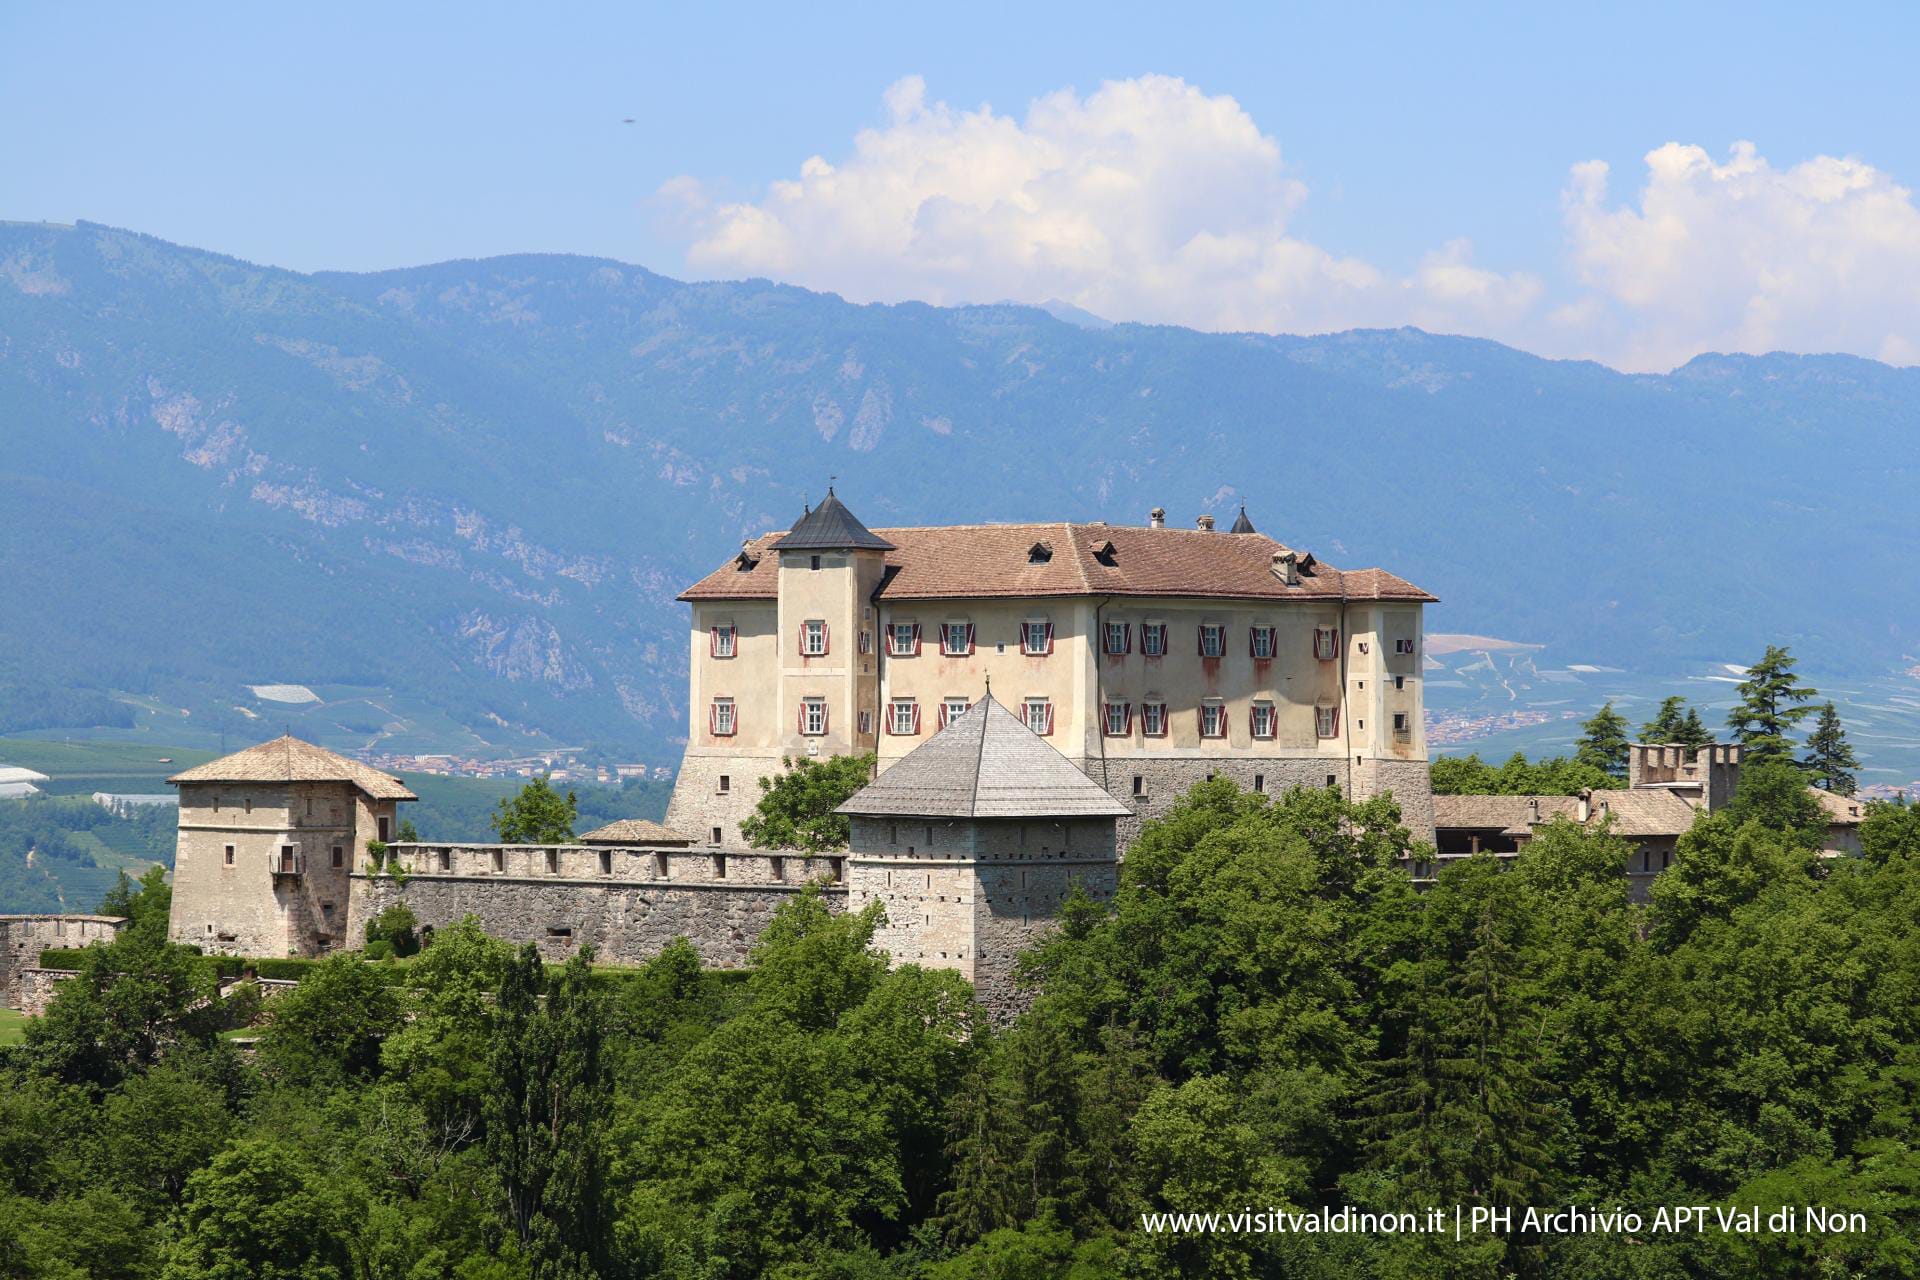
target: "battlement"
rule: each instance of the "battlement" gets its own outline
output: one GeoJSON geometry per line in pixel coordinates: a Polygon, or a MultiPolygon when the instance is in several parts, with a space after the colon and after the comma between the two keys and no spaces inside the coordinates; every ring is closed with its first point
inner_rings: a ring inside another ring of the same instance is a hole
{"type": "Polygon", "coordinates": [[[1717,809],[1731,798],[1737,788],[1743,748],[1737,743],[1711,743],[1694,749],[1682,744],[1651,744],[1629,743],[1628,784],[1630,788],[1657,787],[1668,789],[1698,808],[1717,809]]]}

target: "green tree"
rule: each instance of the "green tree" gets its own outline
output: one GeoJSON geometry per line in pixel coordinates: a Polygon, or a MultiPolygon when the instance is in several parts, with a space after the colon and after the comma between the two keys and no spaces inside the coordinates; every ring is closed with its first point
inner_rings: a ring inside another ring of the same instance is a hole
{"type": "Polygon", "coordinates": [[[1688,706],[1684,696],[1674,695],[1664,698],[1654,718],[1641,726],[1638,738],[1640,743],[1661,745],[1677,744],[1692,748],[1708,745],[1711,740],[1700,719],[1697,710],[1688,706]]]}
{"type": "Polygon", "coordinates": [[[1807,754],[1801,762],[1813,784],[1838,795],[1852,796],[1858,788],[1855,771],[1859,766],[1833,702],[1828,700],[1820,707],[1815,725],[1807,740],[1807,754]]]}
{"type": "Polygon", "coordinates": [[[790,757],[784,760],[785,770],[776,777],[759,779],[762,795],[753,814],[742,822],[742,835],[753,848],[798,849],[812,854],[846,848],[849,837],[850,819],[834,811],[871,780],[876,757],[869,753],[816,759],[790,757]]]}
{"type": "Polygon", "coordinates": [[[1583,724],[1581,736],[1576,740],[1575,760],[1599,769],[1612,778],[1625,777],[1628,756],[1628,722],[1617,712],[1610,700],[1583,724]]]}
{"type": "Polygon", "coordinates": [[[1819,691],[1803,684],[1793,670],[1797,662],[1784,647],[1768,645],[1760,661],[1748,668],[1745,680],[1736,687],[1739,701],[1727,720],[1743,748],[1744,763],[1762,759],[1792,759],[1792,745],[1788,736],[1814,708],[1807,704],[1819,691]]]}
{"type": "Polygon", "coordinates": [[[574,825],[578,810],[578,799],[574,792],[559,793],[552,787],[549,777],[542,775],[527,782],[514,796],[502,798],[488,821],[501,842],[513,844],[558,844],[570,842],[574,837],[574,825]]]}
{"type": "Polygon", "coordinates": [[[591,982],[590,952],[586,948],[569,960],[557,979],[549,983],[537,949],[528,943],[510,963],[501,981],[489,1067],[492,1085],[484,1103],[485,1148],[505,1187],[509,1221],[522,1249],[532,1258],[535,1280],[573,1280],[605,1274],[610,1236],[605,1147],[613,1085],[605,1044],[608,1022],[606,999],[591,982]]]}
{"type": "Polygon", "coordinates": [[[312,1170],[291,1150],[270,1139],[251,1138],[230,1146],[188,1180],[179,1236],[170,1253],[162,1280],[345,1280],[351,1259],[312,1170]]]}
{"type": "Polygon", "coordinates": [[[60,984],[46,1014],[29,1022],[25,1037],[29,1053],[43,1071],[67,1082],[107,1089],[129,1073],[145,1070],[176,1046],[209,1044],[224,1024],[213,966],[193,948],[166,941],[164,922],[149,915],[121,931],[112,943],[83,951],[76,976],[60,984]]]}
{"type": "Polygon", "coordinates": [[[374,919],[367,923],[366,936],[369,944],[386,943],[390,949],[390,954],[404,958],[417,954],[421,947],[417,917],[405,902],[396,902],[386,908],[374,919]]]}
{"type": "Polygon", "coordinates": [[[98,909],[99,914],[127,918],[132,926],[165,934],[171,905],[172,890],[165,867],[154,865],[136,882],[130,879],[123,870],[117,873],[115,883],[104,897],[98,909]]]}

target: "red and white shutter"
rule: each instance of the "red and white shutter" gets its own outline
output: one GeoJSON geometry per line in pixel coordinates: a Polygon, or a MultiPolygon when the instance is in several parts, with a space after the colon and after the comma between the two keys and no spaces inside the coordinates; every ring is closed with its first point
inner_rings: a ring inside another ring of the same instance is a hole
{"type": "Polygon", "coordinates": [[[710,629],[710,636],[709,657],[717,657],[719,628],[714,627],[710,629]]]}
{"type": "Polygon", "coordinates": [[[821,706],[821,727],[820,732],[825,735],[829,730],[829,708],[824,702],[821,706]]]}
{"type": "Polygon", "coordinates": [[[709,732],[710,736],[718,736],[717,722],[718,716],[717,717],[718,704],[710,702],[709,711],[709,732]]]}
{"type": "Polygon", "coordinates": [[[911,632],[912,636],[911,651],[912,656],[918,656],[921,651],[921,624],[916,622],[912,624],[911,632]]]}
{"type": "Polygon", "coordinates": [[[1205,641],[1207,630],[1206,625],[1201,625],[1196,628],[1197,646],[1197,652],[1202,657],[1206,656],[1205,641]]]}
{"type": "Polygon", "coordinates": [[[1130,654],[1131,650],[1132,630],[1131,622],[1122,624],[1122,654],[1130,654]]]}
{"type": "Polygon", "coordinates": [[[1228,710],[1224,705],[1219,708],[1217,720],[1218,737],[1225,739],[1228,735],[1228,710]]]}
{"type": "Polygon", "coordinates": [[[797,732],[803,735],[806,733],[806,705],[803,701],[799,706],[797,721],[797,732]]]}
{"type": "Polygon", "coordinates": [[[1129,703],[1125,705],[1124,724],[1124,734],[1129,737],[1132,735],[1133,713],[1133,704],[1129,703]]]}
{"type": "Polygon", "coordinates": [[[807,651],[806,648],[806,625],[803,621],[798,628],[798,635],[797,642],[800,655],[805,656],[807,651]]]}
{"type": "Polygon", "coordinates": [[[821,654],[824,655],[828,653],[830,649],[830,627],[828,623],[822,622],[822,641],[821,654]]]}
{"type": "Polygon", "coordinates": [[[911,720],[911,733],[917,736],[921,730],[921,714],[919,702],[915,701],[912,705],[911,720]]]}
{"type": "MultiPolygon", "coordinates": [[[[1053,733],[1054,715],[1054,705],[1049,701],[1043,705],[1042,726],[1042,736],[1049,736],[1053,733]]],[[[1049,623],[1049,632],[1052,627],[1049,623]]]]}
{"type": "Polygon", "coordinates": [[[1045,625],[1045,641],[1044,652],[1050,656],[1054,650],[1054,624],[1049,620],[1045,625]]]}
{"type": "Polygon", "coordinates": [[[965,628],[966,655],[970,656],[975,653],[975,624],[968,622],[965,628]]]}

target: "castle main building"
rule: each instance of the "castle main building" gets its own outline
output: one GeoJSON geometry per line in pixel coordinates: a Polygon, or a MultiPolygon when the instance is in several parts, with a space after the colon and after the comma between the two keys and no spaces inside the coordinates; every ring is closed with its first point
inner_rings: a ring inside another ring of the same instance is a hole
{"type": "Polygon", "coordinates": [[[1230,531],[1168,528],[1157,510],[1146,528],[1093,523],[1005,524],[869,529],[831,491],[787,532],[762,535],[681,595],[692,606],[689,741],[666,823],[714,849],[741,847],[740,825],[759,800],[758,779],[781,771],[783,758],[875,752],[883,772],[988,691],[1126,807],[1121,844],[1195,782],[1220,773],[1253,790],[1336,785],[1358,799],[1392,791],[1416,837],[1432,839],[1433,815],[1422,720],[1422,608],[1435,597],[1383,569],[1340,570],[1257,532],[1243,511],[1230,531]]]}

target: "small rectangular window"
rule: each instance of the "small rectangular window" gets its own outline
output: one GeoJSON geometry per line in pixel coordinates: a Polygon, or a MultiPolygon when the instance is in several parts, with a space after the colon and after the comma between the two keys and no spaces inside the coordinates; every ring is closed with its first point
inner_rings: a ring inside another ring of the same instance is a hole
{"type": "Polygon", "coordinates": [[[1274,738],[1276,734],[1277,720],[1277,710],[1272,702],[1259,701],[1252,704],[1250,712],[1250,730],[1253,738],[1265,740],[1274,738]]]}
{"type": "Polygon", "coordinates": [[[940,727],[944,728],[962,716],[969,710],[971,705],[968,700],[962,697],[948,697],[943,700],[940,711],[940,727]]]}
{"type": "Polygon", "coordinates": [[[1144,736],[1155,737],[1165,736],[1167,732],[1167,708],[1164,702],[1143,703],[1141,709],[1142,729],[1144,736]]]}
{"type": "Polygon", "coordinates": [[[253,800],[249,797],[244,800],[244,812],[251,815],[253,808],[253,800]]]}
{"type": "Polygon", "coordinates": [[[872,711],[863,710],[858,713],[858,733],[863,736],[872,734],[872,711]]]}
{"type": "Polygon", "coordinates": [[[1406,677],[1402,675],[1396,675],[1393,677],[1394,683],[1394,687],[1396,691],[1403,691],[1405,687],[1405,683],[1406,677]]]}
{"type": "Polygon", "coordinates": [[[1043,620],[1029,620],[1022,623],[1021,628],[1022,653],[1028,656],[1043,656],[1052,653],[1053,629],[1051,622],[1043,620]]]}
{"type": "Polygon", "coordinates": [[[1408,715],[1404,713],[1395,713],[1393,717],[1393,730],[1398,735],[1406,735],[1410,733],[1410,720],[1408,715]]]}
{"type": "Polygon", "coordinates": [[[916,699],[896,698],[891,701],[889,709],[889,729],[892,734],[898,736],[913,736],[919,732],[919,709],[916,699]]]}
{"type": "Polygon", "coordinates": [[[858,652],[862,655],[872,654],[873,649],[873,641],[871,629],[862,628],[858,633],[858,652]]]}
{"type": "Polygon", "coordinates": [[[599,867],[601,876],[610,876],[612,871],[612,851],[603,849],[599,854],[599,867]]]}
{"type": "Polygon", "coordinates": [[[1338,630],[1333,628],[1316,628],[1314,635],[1314,648],[1316,659],[1323,661],[1334,661],[1338,655],[1338,630]]]}
{"type": "Polygon", "coordinates": [[[1109,621],[1104,624],[1104,651],[1109,655],[1117,656],[1129,653],[1131,646],[1131,623],[1109,621]]]}
{"type": "Polygon", "coordinates": [[[722,842],[723,830],[721,826],[714,826],[710,828],[710,844],[717,845],[722,842]]]}
{"type": "Polygon", "coordinates": [[[966,656],[972,654],[974,647],[974,630],[972,624],[965,622],[948,622],[941,628],[942,653],[946,656],[966,656]]]}
{"type": "Polygon", "coordinates": [[[235,846],[227,843],[224,847],[224,861],[225,865],[232,866],[235,862],[235,846]]]}
{"type": "Polygon", "coordinates": [[[843,883],[845,859],[837,856],[828,858],[831,879],[833,883],[843,883]]]}
{"type": "Polygon", "coordinates": [[[890,656],[905,657],[917,655],[919,647],[919,627],[917,623],[898,622],[888,625],[888,650],[890,656]]]}
{"type": "Polygon", "coordinates": [[[806,656],[825,656],[828,651],[828,627],[824,620],[806,620],[802,625],[801,642],[801,653],[806,656]]]}
{"type": "Polygon", "coordinates": [[[1265,778],[1263,774],[1255,773],[1253,780],[1253,791],[1257,793],[1262,793],[1265,789],[1265,778]]]}
{"type": "Polygon", "coordinates": [[[1315,707],[1316,735],[1323,740],[1338,737],[1338,718],[1336,706],[1322,704],[1315,707]]]}
{"type": "Polygon", "coordinates": [[[1413,638],[1400,638],[1395,640],[1395,653],[1400,654],[1414,654],[1416,646],[1413,638]]]}
{"type": "Polygon", "coordinates": [[[449,872],[451,868],[451,856],[450,849],[440,849],[437,855],[438,869],[442,872],[449,872]]]}
{"type": "Polygon", "coordinates": [[[492,870],[496,873],[504,873],[505,867],[505,857],[504,850],[496,848],[491,853],[492,870]]]}
{"type": "Polygon", "coordinates": [[[812,555],[810,558],[810,570],[817,571],[821,569],[822,565],[821,555],[812,555]]]}
{"type": "Polygon", "coordinates": [[[771,878],[776,881],[782,881],[786,880],[785,871],[785,858],[781,856],[773,856],[769,861],[771,878]]]}
{"type": "Polygon", "coordinates": [[[730,793],[730,775],[724,774],[718,776],[718,791],[721,795],[730,793]]]}
{"type": "Polygon", "coordinates": [[[1203,623],[1198,628],[1198,641],[1199,655],[1205,658],[1219,658],[1224,656],[1225,642],[1224,644],[1225,628],[1223,624],[1203,623]]]}
{"type": "Polygon", "coordinates": [[[558,875],[560,868],[560,858],[558,849],[547,849],[545,853],[546,872],[551,875],[558,875]]]}
{"type": "Polygon", "coordinates": [[[573,935],[572,927],[560,926],[547,927],[546,933],[549,938],[558,939],[571,939],[573,935]]]}
{"type": "Polygon", "coordinates": [[[710,628],[710,656],[717,659],[730,659],[736,656],[737,648],[736,629],[730,624],[710,628]]]}
{"type": "Polygon", "coordinates": [[[664,853],[654,853],[654,866],[656,878],[663,880],[669,879],[669,856],[664,853]]]}
{"type": "Polygon", "coordinates": [[[802,703],[801,730],[802,734],[808,736],[820,736],[826,732],[828,720],[826,701],[822,698],[805,698],[802,703]]]}
{"type": "Polygon", "coordinates": [[[1047,698],[1029,698],[1023,701],[1023,719],[1028,729],[1038,735],[1045,736],[1053,732],[1053,706],[1047,698]]]}
{"type": "Polygon", "coordinates": [[[1119,702],[1107,702],[1104,708],[1104,725],[1107,736],[1120,737],[1131,736],[1131,704],[1119,702]]]}
{"type": "Polygon", "coordinates": [[[1132,786],[1131,788],[1133,796],[1138,797],[1144,794],[1144,779],[1143,775],[1133,775],[1131,780],[1132,786]]]}
{"type": "Polygon", "coordinates": [[[344,848],[340,845],[334,845],[331,850],[332,860],[332,867],[341,869],[344,865],[344,848]]]}
{"type": "Polygon", "coordinates": [[[1200,709],[1200,735],[1204,738],[1222,738],[1226,737],[1227,717],[1227,710],[1223,703],[1203,703],[1200,709]]]}
{"type": "Polygon", "coordinates": [[[723,854],[716,854],[713,859],[714,873],[716,879],[727,879],[727,856],[723,854]]]}

